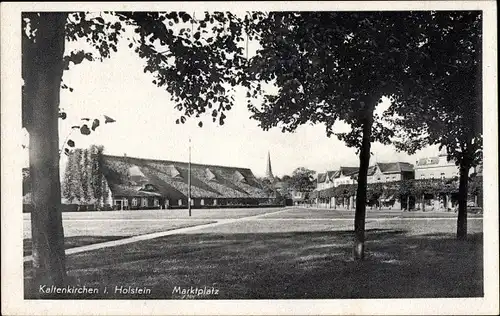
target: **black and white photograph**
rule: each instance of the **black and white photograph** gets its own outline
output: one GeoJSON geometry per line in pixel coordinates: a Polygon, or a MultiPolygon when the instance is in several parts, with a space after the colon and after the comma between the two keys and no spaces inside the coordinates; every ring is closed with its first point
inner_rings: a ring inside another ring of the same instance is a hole
{"type": "Polygon", "coordinates": [[[48,3],[1,3],[2,118],[2,315],[268,314],[371,315],[412,314],[499,314],[498,231],[498,119],[496,2],[490,1],[392,1],[370,2],[296,2],[48,3]]]}

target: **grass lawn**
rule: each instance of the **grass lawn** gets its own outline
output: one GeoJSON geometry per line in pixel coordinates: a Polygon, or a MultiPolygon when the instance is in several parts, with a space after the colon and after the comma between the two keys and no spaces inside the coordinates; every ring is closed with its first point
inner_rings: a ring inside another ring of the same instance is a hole
{"type": "MultiPolygon", "coordinates": [[[[468,241],[456,241],[452,228],[455,221],[449,220],[450,224],[430,220],[425,222],[417,221],[411,225],[401,222],[379,224],[375,222],[367,224],[367,258],[361,262],[351,261],[352,229],[298,231],[276,230],[276,221],[260,221],[263,228],[246,231],[240,224],[226,227],[221,226],[208,232],[203,229],[196,233],[170,236],[67,256],[67,267],[72,285],[101,288],[101,294],[83,296],[69,295],[68,298],[177,299],[183,297],[173,293],[175,288],[205,287],[218,289],[217,295],[203,295],[186,298],[211,299],[262,299],[401,298],[478,297],[483,295],[482,247],[483,243],[481,230],[472,229],[468,241]],[[126,295],[113,293],[115,286],[147,287],[152,292],[147,295],[126,295]],[[109,294],[102,294],[103,287],[108,287],[109,294]]],[[[25,263],[25,298],[33,298],[33,293],[30,287],[30,263],[25,263]]],[[[285,227],[292,223],[282,222],[280,226],[285,227]]],[[[298,224],[289,229],[295,230],[298,224]]]]}

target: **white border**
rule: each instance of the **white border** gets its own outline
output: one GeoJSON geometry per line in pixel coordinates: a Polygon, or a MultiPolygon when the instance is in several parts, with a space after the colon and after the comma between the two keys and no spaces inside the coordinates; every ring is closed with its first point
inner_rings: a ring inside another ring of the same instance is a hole
{"type": "Polygon", "coordinates": [[[227,315],[256,314],[302,314],[306,315],[343,314],[369,314],[378,315],[401,314],[451,314],[458,315],[487,314],[499,314],[499,305],[498,202],[498,189],[497,104],[498,99],[497,80],[497,59],[496,6],[494,1],[464,1],[332,2],[209,2],[87,3],[1,3],[1,117],[2,139],[1,146],[2,177],[1,221],[2,247],[1,284],[2,314],[9,315],[123,315],[148,314],[155,315],[178,314],[212,314],[227,315]],[[20,15],[22,11],[128,10],[157,11],[193,10],[226,11],[262,10],[336,10],[341,11],[360,10],[483,10],[484,98],[484,194],[485,200],[484,225],[484,274],[485,298],[435,299],[277,300],[172,301],[150,300],[115,300],[37,301],[23,300],[22,234],[21,195],[21,164],[16,160],[22,140],[20,107],[21,101],[20,15]]]}

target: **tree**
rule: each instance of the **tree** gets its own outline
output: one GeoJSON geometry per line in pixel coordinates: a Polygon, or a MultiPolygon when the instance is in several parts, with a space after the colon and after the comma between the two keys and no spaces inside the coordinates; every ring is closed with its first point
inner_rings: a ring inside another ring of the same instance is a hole
{"type": "Polygon", "coordinates": [[[106,184],[102,172],[101,163],[102,165],[102,155],[104,150],[103,146],[92,145],[89,149],[91,157],[91,184],[92,188],[93,196],[98,206],[102,205],[104,202],[104,198],[108,195],[105,191],[106,184]]]}
{"type": "Polygon", "coordinates": [[[290,185],[291,189],[300,192],[309,192],[315,189],[315,185],[314,176],[316,172],[312,170],[303,167],[299,167],[293,171],[292,175],[290,179],[290,185]]]}
{"type": "MultiPolygon", "coordinates": [[[[110,12],[102,14],[70,13],[59,12],[43,13],[29,12],[22,15],[22,77],[24,81],[22,96],[22,122],[30,136],[29,152],[30,160],[30,171],[33,188],[32,232],[34,284],[63,285],[66,276],[61,209],[61,187],[59,177],[59,156],[58,117],[64,118],[66,114],[59,111],[59,89],[70,88],[61,83],[64,70],[85,60],[103,59],[109,57],[126,27],[132,27],[139,38],[130,40],[129,47],[133,49],[146,61],[145,72],[151,72],[155,77],[153,84],[166,88],[177,103],[176,108],[185,112],[176,122],[184,124],[187,116],[206,112],[207,108],[212,110],[213,121],[223,125],[225,117],[224,111],[229,110],[233,100],[227,95],[234,87],[243,62],[243,45],[236,45],[242,41],[242,20],[231,13],[213,12],[198,20],[184,12],[153,12],[110,12]],[[75,51],[64,57],[65,41],[86,40],[97,52],[75,51]],[[175,30],[174,24],[186,27],[175,30]]],[[[90,132],[89,126],[81,126],[81,132],[85,134],[90,132]]]]}
{"type": "Polygon", "coordinates": [[[327,136],[334,134],[348,146],[356,148],[359,154],[360,164],[356,197],[354,257],[361,260],[364,255],[367,173],[369,164],[371,143],[377,141],[389,145],[394,130],[385,126],[374,112],[383,96],[393,96],[401,85],[416,85],[419,78],[412,73],[415,57],[422,53],[420,46],[427,36],[422,27],[432,19],[429,12],[272,12],[263,17],[255,26],[262,49],[251,61],[248,72],[254,83],[248,85],[251,89],[250,97],[264,97],[263,106],[255,106],[249,99],[249,108],[264,130],[280,125],[283,132],[291,132],[304,123],[325,124],[327,136]],[[333,125],[340,120],[350,125],[351,131],[347,133],[334,133],[333,125]],[[260,85],[261,81],[274,84],[278,89],[277,94],[265,95],[260,85]]]}
{"type": "Polygon", "coordinates": [[[73,182],[75,179],[75,175],[72,170],[73,166],[73,157],[74,157],[70,152],[69,156],[65,169],[64,175],[62,183],[62,196],[70,203],[72,202],[74,198],[75,198],[74,193],[72,186],[73,186],[73,182]]]}
{"type": "Polygon", "coordinates": [[[81,183],[83,190],[83,202],[86,204],[90,204],[94,198],[94,194],[92,186],[92,182],[91,161],[90,152],[87,148],[82,151],[82,156],[81,179],[81,183]]]}
{"type": "Polygon", "coordinates": [[[444,14],[433,13],[432,22],[427,25],[426,32],[432,34],[421,46],[426,53],[417,59],[421,67],[417,71],[421,77],[420,85],[404,86],[401,94],[394,100],[401,117],[397,119],[397,124],[402,128],[398,147],[412,153],[427,145],[437,145],[446,147],[449,160],[455,161],[459,169],[459,180],[457,232],[457,239],[467,239],[467,197],[470,169],[478,165],[482,158],[482,14],[478,11],[462,12],[458,11],[444,14]]]}
{"type": "Polygon", "coordinates": [[[66,14],[48,13],[41,20],[34,15],[30,29],[36,29],[36,33],[28,34],[28,23],[23,18],[22,61],[22,76],[24,81],[22,107],[23,111],[23,125],[27,130],[30,136],[29,145],[29,155],[30,173],[32,185],[32,196],[33,210],[31,214],[31,221],[33,253],[32,251],[35,284],[63,284],[65,276],[65,263],[62,219],[60,209],[59,151],[58,128],[59,106],[59,91],[63,70],[63,58],[65,43],[65,32],[66,14]]]}

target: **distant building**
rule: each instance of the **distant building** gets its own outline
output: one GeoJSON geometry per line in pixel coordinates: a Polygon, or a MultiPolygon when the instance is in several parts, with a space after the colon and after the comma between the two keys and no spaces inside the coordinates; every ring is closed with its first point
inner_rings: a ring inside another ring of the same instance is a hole
{"type": "Polygon", "coordinates": [[[342,184],[355,184],[356,182],[355,178],[354,177],[358,172],[359,168],[357,167],[340,167],[338,171],[335,171],[335,173],[333,176],[334,187],[336,187],[342,184]]]}
{"type": "Polygon", "coordinates": [[[333,187],[334,185],[333,179],[333,175],[336,171],[327,171],[324,173],[318,173],[316,181],[316,190],[321,190],[333,187]]]}
{"type": "Polygon", "coordinates": [[[319,173],[317,179],[317,185],[316,190],[322,190],[338,186],[342,184],[353,184],[357,182],[354,178],[360,168],[354,167],[340,167],[339,170],[331,171],[327,171],[324,173],[319,173]]]}
{"type": "Polygon", "coordinates": [[[414,179],[414,170],[413,165],[406,162],[393,162],[389,163],[377,163],[374,165],[369,167],[368,171],[367,182],[369,183],[388,182],[406,180],[410,179],[414,179]]]}
{"type": "Polygon", "coordinates": [[[447,160],[447,155],[445,151],[441,150],[438,156],[419,159],[416,163],[415,168],[415,179],[444,179],[458,177],[459,175],[459,169],[455,162],[447,160]]]}
{"type": "MultiPolygon", "coordinates": [[[[113,206],[120,209],[179,207],[187,206],[188,200],[188,163],[184,162],[146,159],[103,155],[102,160],[102,171],[110,189],[110,200],[113,206]]],[[[268,202],[271,197],[261,182],[257,180],[250,169],[222,166],[198,164],[191,164],[191,200],[192,206],[198,206],[237,205],[242,204],[253,205],[268,202]]]]}

